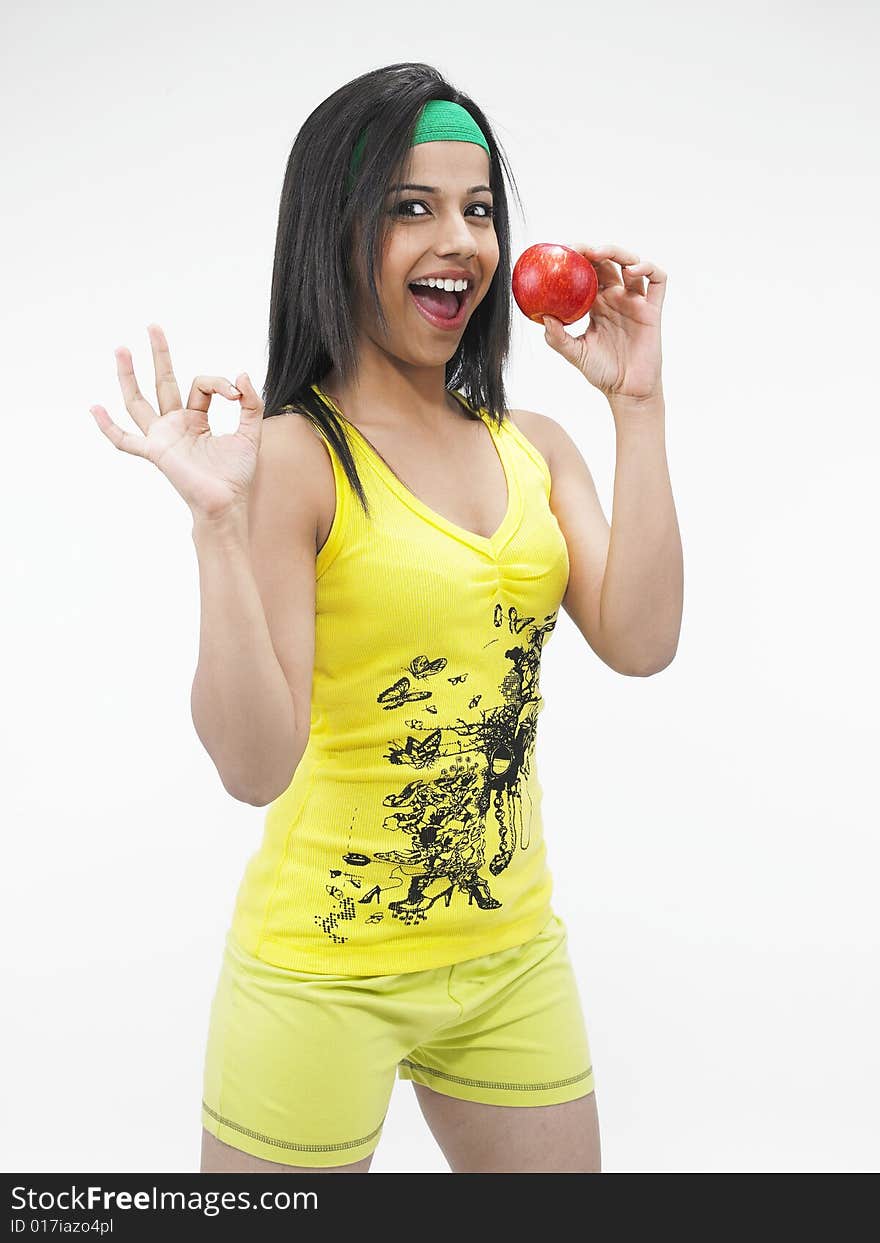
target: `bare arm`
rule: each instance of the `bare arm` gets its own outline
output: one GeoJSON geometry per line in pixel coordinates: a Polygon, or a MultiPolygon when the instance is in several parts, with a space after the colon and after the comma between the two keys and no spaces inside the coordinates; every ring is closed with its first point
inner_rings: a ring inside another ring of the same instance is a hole
{"type": "Polygon", "coordinates": [[[278,415],[264,420],[257,466],[245,510],[240,508],[216,521],[195,517],[192,530],[199,565],[201,610],[199,659],[192,687],[191,706],[196,732],[215,764],[227,791],[239,800],[259,807],[270,803],[288,787],[308,741],[314,647],[316,530],[319,492],[331,471],[329,459],[311,427],[301,418],[278,415]]]}
{"type": "Polygon", "coordinates": [[[226,377],[200,374],[194,380],[184,407],[164,330],[156,323],[148,326],[154,364],[158,412],[141,392],[127,346],[114,350],[125,407],[142,435],[120,428],[102,405],[89,407],[100,430],[119,451],[148,460],[165,475],[191,509],[200,577],[201,620],[199,657],[190,701],[196,731],[218,769],[225,788],[241,801],[264,806],[287,789],[307,744],[310,724],[314,639],[316,538],[321,499],[334,484],[329,453],[311,424],[300,418],[274,416],[264,420],[264,404],[245,371],[238,374],[234,387],[226,377]],[[239,425],[232,434],[213,436],[207,414],[214,394],[241,402],[239,425]]]}
{"type": "Polygon", "coordinates": [[[569,552],[570,577],[562,605],[598,657],[614,671],[629,676],[648,676],[668,666],[674,654],[681,618],[681,582],[680,545],[663,444],[662,417],[619,423],[613,524],[606,519],[589,468],[573,439],[557,421],[532,411],[511,411],[520,427],[546,457],[552,478],[550,505],[562,529],[569,552]]]}
{"type": "Polygon", "coordinates": [[[570,575],[562,605],[596,655],[615,672],[628,673],[615,658],[612,646],[604,637],[600,623],[600,601],[610,542],[610,527],[602,508],[591,473],[577,446],[562,426],[547,416],[531,411],[512,411],[518,425],[544,456],[551,474],[552,483],[549,503],[563,533],[569,554],[570,575]]]}

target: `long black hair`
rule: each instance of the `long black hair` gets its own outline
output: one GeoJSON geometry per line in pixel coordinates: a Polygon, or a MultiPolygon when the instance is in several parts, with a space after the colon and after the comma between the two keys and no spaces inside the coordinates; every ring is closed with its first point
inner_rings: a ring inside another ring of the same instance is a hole
{"type": "Polygon", "coordinates": [[[503,173],[507,174],[522,210],[521,199],[507,161],[483,112],[429,64],[404,62],[366,72],[335,91],[310,114],[299,131],[289,156],[280,202],[271,291],[267,373],[263,390],[264,418],[295,408],[313,422],[337,451],[348,478],[366,513],[370,510],[342,424],[332,408],[312,389],[333,366],[344,384],[357,373],[357,357],[354,318],[354,238],[365,255],[370,294],[379,323],[386,326],[375,281],[375,256],[382,253],[390,222],[385,204],[388,186],[407,155],[417,120],[424,104],[433,99],[459,102],[477,121],[490,147],[490,176],[499,262],[488,292],[472,316],[452,358],[446,363],[446,385],[475,420],[480,407],[500,426],[505,414],[503,370],[509,351],[511,312],[511,269],[509,220],[503,173]],[[349,193],[349,166],[354,146],[365,126],[367,133],[355,183],[349,193]]]}

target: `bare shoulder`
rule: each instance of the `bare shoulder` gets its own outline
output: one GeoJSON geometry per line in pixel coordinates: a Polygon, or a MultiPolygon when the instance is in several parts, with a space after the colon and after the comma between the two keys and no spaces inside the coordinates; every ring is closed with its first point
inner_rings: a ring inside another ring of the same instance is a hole
{"type": "Polygon", "coordinates": [[[286,409],[263,419],[261,435],[271,437],[274,443],[289,447],[291,451],[300,450],[311,453],[317,459],[321,452],[318,448],[323,439],[318,431],[307,417],[299,411],[286,409]]]}
{"type": "Polygon", "coordinates": [[[282,482],[288,480],[296,486],[294,490],[307,493],[316,498],[326,491],[327,484],[333,491],[333,475],[328,451],[320,433],[307,417],[295,411],[285,411],[263,419],[257,469],[258,475],[262,467],[266,475],[282,482]]]}
{"type": "Polygon", "coordinates": [[[297,524],[310,526],[315,535],[316,547],[320,546],[322,532],[329,530],[335,507],[335,484],[329,452],[320,433],[308,418],[296,411],[285,411],[263,419],[260,447],[254,484],[251,490],[252,508],[268,506],[279,522],[295,520],[297,524]]]}
{"type": "Polygon", "coordinates": [[[564,450],[564,440],[568,436],[557,421],[546,415],[528,410],[508,410],[507,415],[515,425],[538,450],[544,458],[552,475],[554,455],[558,462],[564,450]]]}

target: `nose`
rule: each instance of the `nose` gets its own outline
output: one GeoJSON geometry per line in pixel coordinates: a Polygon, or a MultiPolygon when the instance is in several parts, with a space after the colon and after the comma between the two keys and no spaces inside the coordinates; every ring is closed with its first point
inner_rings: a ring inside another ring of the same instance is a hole
{"type": "Polygon", "coordinates": [[[467,258],[473,257],[477,251],[473,235],[464,217],[457,211],[452,211],[444,216],[438,231],[436,248],[439,255],[455,254],[467,258]]]}

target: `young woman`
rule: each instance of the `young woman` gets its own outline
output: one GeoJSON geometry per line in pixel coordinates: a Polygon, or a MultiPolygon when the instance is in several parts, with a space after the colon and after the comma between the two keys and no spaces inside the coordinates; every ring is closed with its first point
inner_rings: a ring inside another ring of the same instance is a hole
{"type": "Polygon", "coordinates": [[[366,74],[331,94],[304,123],[291,152],[281,199],[272,292],[268,373],[261,400],[247,376],[198,376],[183,406],[163,331],[151,325],[159,414],[140,393],[127,349],[116,351],[124,402],[144,438],[120,430],[100,405],[91,410],[115,446],[153,461],[190,504],[201,585],[200,653],[192,694],[193,723],[231,796],[267,810],[262,844],[248,862],[229,929],[208,1032],[202,1107],[202,1171],[367,1171],[379,1140],[395,1076],[411,1080],[426,1119],[454,1172],[600,1170],[593,1064],[563,922],[551,907],[535,753],[541,651],[563,605],[598,656],[619,672],[645,676],[672,660],[680,622],[680,548],[664,455],[659,323],[665,276],[621,248],[583,249],[597,268],[601,286],[585,336],[575,338],[547,319],[547,341],[608,396],[619,431],[613,547],[588,468],[563,428],[541,413],[506,410],[502,374],[511,327],[509,225],[500,149],[483,112],[427,64],[395,64],[366,74]],[[213,437],[206,416],[213,393],[241,400],[237,433],[213,437]]]}

